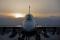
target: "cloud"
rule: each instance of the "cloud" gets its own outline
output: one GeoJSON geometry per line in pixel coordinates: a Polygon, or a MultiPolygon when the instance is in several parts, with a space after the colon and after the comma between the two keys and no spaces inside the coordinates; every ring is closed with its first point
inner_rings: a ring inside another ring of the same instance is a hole
{"type": "Polygon", "coordinates": [[[60,11],[60,2],[59,4],[60,1],[58,0],[0,0],[0,12],[5,12],[3,13],[10,12],[22,12],[27,13],[28,11],[28,6],[30,3],[31,7],[31,12],[32,12],[35,13],[33,12],[38,13],[44,13],[42,14],[46,13],[50,14],[48,13],[59,13],[60,11]]]}
{"type": "Polygon", "coordinates": [[[33,7],[32,6],[33,11],[42,12],[56,12],[60,10],[60,9],[59,5],[58,0],[35,0],[37,1],[33,0],[35,1],[31,1],[31,3],[33,7]],[[35,9],[35,10],[34,11],[34,9],[35,9]]]}

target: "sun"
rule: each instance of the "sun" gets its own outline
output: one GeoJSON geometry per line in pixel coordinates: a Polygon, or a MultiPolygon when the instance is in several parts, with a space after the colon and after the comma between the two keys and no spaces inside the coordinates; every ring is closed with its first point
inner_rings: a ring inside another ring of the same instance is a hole
{"type": "Polygon", "coordinates": [[[25,16],[21,13],[16,13],[12,15],[16,18],[24,17],[25,16]]]}
{"type": "Polygon", "coordinates": [[[17,18],[22,17],[22,15],[20,14],[15,14],[16,19],[17,18]]]}

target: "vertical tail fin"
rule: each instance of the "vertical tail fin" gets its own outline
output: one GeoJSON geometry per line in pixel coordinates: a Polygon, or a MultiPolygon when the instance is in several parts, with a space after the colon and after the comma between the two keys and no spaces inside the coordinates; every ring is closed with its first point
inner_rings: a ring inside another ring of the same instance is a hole
{"type": "Polygon", "coordinates": [[[30,4],[29,6],[29,15],[30,13],[30,4]]]}

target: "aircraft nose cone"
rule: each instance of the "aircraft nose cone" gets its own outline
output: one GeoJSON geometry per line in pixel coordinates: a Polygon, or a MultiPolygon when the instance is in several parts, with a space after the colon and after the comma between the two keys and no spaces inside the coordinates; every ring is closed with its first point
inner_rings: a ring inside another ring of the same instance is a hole
{"type": "Polygon", "coordinates": [[[33,29],[34,25],[33,21],[28,21],[30,22],[25,22],[24,25],[24,29],[27,31],[29,31],[33,29]]]}

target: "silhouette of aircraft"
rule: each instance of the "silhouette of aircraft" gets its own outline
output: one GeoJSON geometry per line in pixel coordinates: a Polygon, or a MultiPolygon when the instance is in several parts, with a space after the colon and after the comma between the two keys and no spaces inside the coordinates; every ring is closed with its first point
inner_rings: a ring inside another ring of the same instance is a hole
{"type": "MultiPolygon", "coordinates": [[[[26,16],[24,21],[23,22],[23,26],[21,27],[3,27],[0,29],[1,33],[0,31],[1,35],[7,34],[5,33],[9,34],[7,33],[12,32],[12,34],[8,37],[12,38],[16,36],[18,33],[19,35],[18,40],[24,40],[25,36],[26,38],[26,40],[30,40],[31,35],[32,36],[37,36],[35,38],[37,39],[35,40],[40,40],[40,34],[42,34],[46,37],[48,38],[49,37],[46,31],[46,27],[37,27],[36,23],[33,18],[33,17],[30,12],[30,5],[29,8],[29,12],[26,16]],[[19,36],[23,35],[22,36],[22,37],[19,36]],[[2,31],[2,29],[3,29],[3,30],[2,31]],[[12,29],[12,30],[11,31],[11,29],[12,29]]],[[[56,29],[55,27],[53,31],[54,31],[55,33],[56,29]]]]}

